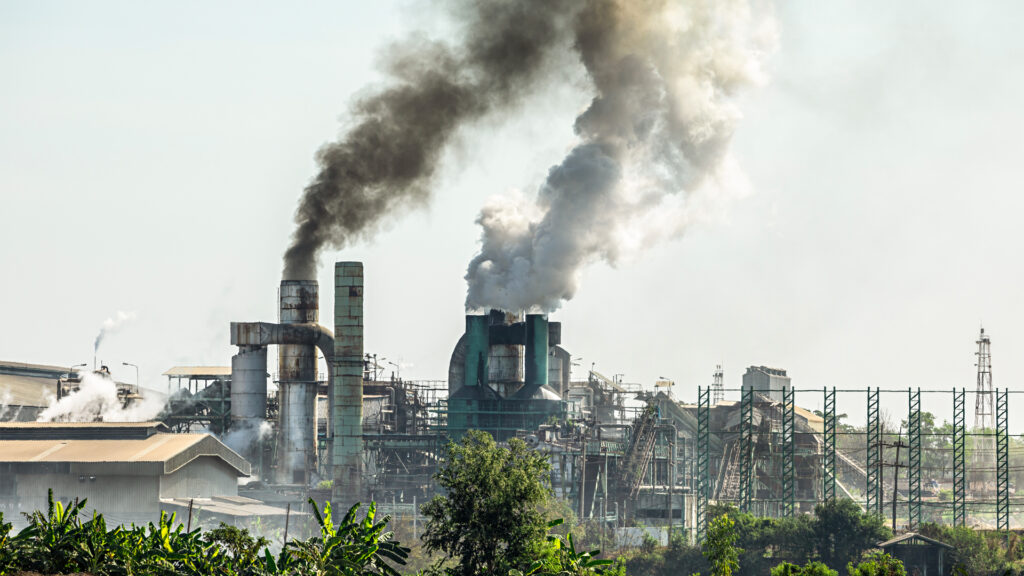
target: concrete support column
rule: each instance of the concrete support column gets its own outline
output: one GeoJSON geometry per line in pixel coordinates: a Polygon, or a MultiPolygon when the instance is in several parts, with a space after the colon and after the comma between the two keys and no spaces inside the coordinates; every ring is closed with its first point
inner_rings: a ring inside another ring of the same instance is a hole
{"type": "Polygon", "coordinates": [[[363,343],[363,267],[361,262],[337,262],[335,266],[335,351],[331,377],[333,384],[330,402],[332,437],[332,475],[333,483],[332,500],[347,506],[362,498],[362,413],[363,343]]]}

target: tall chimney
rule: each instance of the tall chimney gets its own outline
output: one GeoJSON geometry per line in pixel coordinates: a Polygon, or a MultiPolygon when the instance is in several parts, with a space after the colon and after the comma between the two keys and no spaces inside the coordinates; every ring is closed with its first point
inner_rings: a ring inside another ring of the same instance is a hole
{"type": "MultiPolygon", "coordinates": [[[[315,402],[317,391],[317,354],[314,344],[287,344],[278,346],[279,358],[279,423],[278,452],[280,460],[276,480],[283,484],[308,484],[309,472],[316,469],[315,402]]],[[[284,280],[280,286],[280,324],[309,324],[318,322],[318,283],[313,280],[284,280]]]]}
{"type": "Polygon", "coordinates": [[[362,498],[362,396],[363,374],[363,267],[361,262],[336,262],[335,267],[335,349],[330,404],[331,411],[330,422],[332,429],[332,476],[333,480],[332,501],[348,504],[362,498]]]}

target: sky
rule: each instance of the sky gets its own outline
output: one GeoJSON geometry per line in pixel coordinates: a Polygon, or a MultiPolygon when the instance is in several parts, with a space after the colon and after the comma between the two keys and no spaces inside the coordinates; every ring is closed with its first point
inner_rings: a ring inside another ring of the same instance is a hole
{"type": "MultiPolygon", "coordinates": [[[[691,401],[721,362],[728,388],[738,388],[746,365],[785,367],[799,390],[877,386],[886,389],[975,387],[975,343],[980,325],[991,335],[995,386],[1024,391],[1024,306],[1019,296],[1024,270],[1016,253],[1024,243],[1021,152],[1024,38],[1018,33],[1024,10],[1020,3],[826,2],[799,0],[775,5],[779,48],[769,61],[769,83],[743,94],[733,152],[749,183],[748,194],[725,202],[681,237],[612,268],[598,263],[585,270],[578,295],[550,317],[562,323],[563,344],[578,360],[578,378],[589,368],[649,387],[659,376],[675,380],[674,396],[691,401]]],[[[179,364],[230,365],[229,321],[276,321],[277,288],[298,197],[316,171],[316,149],[340,135],[352,100],[383,81],[377,70],[383,48],[413,32],[444,38],[448,23],[434,4],[408,1],[308,2],[297,5],[251,2],[5,2],[0,5],[0,297],[0,360],[62,365],[93,362],[93,342],[105,320],[125,311],[135,317],[105,338],[98,355],[122,381],[134,382],[137,363],[143,385],[165,388],[164,370],[179,364]]],[[[321,258],[321,305],[329,311],[334,260],[364,261],[366,349],[397,364],[404,379],[444,380],[452,350],[464,327],[465,269],[480,246],[475,216],[489,197],[513,193],[532,194],[573,143],[572,121],[593,96],[580,66],[567,66],[511,113],[468,126],[445,157],[430,206],[389,216],[377,237],[321,258]]],[[[952,418],[949,394],[926,394],[922,403],[941,420],[952,418]]],[[[841,394],[838,409],[863,422],[864,394],[841,394]]],[[[883,395],[882,407],[898,421],[907,410],[906,393],[883,395]]],[[[798,404],[818,409],[821,392],[799,392],[798,404]]],[[[1011,395],[1011,414],[1024,399],[1011,395]]]]}

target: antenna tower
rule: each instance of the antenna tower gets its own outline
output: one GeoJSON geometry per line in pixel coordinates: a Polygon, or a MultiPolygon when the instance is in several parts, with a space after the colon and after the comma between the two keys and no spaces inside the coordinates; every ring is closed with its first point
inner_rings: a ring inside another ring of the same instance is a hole
{"type": "Polygon", "coordinates": [[[982,326],[977,342],[978,348],[977,355],[977,386],[975,418],[975,429],[995,429],[994,393],[992,382],[990,339],[982,326]]]}
{"type": "Polygon", "coordinates": [[[722,366],[720,363],[716,368],[713,378],[712,391],[712,397],[711,401],[712,405],[716,405],[723,400],[724,390],[724,378],[722,366]]]}

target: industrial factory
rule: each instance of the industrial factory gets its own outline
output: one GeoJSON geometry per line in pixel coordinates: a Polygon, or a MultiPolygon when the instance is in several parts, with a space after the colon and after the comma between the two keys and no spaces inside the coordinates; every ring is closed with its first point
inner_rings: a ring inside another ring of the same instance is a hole
{"type": "MultiPolygon", "coordinates": [[[[64,497],[86,497],[116,521],[140,522],[159,510],[178,511],[199,504],[208,520],[280,519],[287,509],[301,515],[308,497],[347,504],[370,499],[416,514],[415,503],[427,501],[437,490],[432,478],[443,455],[443,445],[473,430],[484,430],[503,443],[517,437],[550,458],[552,490],[583,519],[611,529],[633,526],[660,526],[700,538],[708,505],[729,502],[760,515],[781,516],[811,512],[816,502],[846,496],[879,513],[887,485],[881,473],[888,457],[878,413],[878,390],[866,389],[869,408],[864,447],[838,442],[834,389],[820,389],[825,411],[808,411],[795,403],[795,390],[785,369],[751,365],[743,376],[739,402],[724,399],[724,377],[719,366],[710,385],[692,386],[690,404],[675,397],[667,380],[646,389],[590,370],[577,378],[560,323],[540,314],[499,311],[465,315],[465,332],[453,345],[446,381],[408,381],[385,373],[363,346],[364,267],[360,261],[336,263],[331,329],[320,324],[321,295],[316,281],[282,280],[279,293],[279,322],[231,322],[230,343],[238,348],[229,366],[177,366],[166,370],[169,394],[152,421],[131,423],[111,421],[145,399],[137,388],[113,381],[107,371],[8,363],[0,364],[0,389],[6,398],[0,430],[0,511],[16,511],[43,505],[47,487],[64,497]],[[98,380],[107,384],[115,406],[95,407],[72,418],[52,410],[98,380]],[[330,372],[317,372],[321,356],[330,372]]],[[[913,471],[893,485],[907,524],[941,516],[940,500],[921,488],[922,473],[913,471]]],[[[952,464],[954,499],[946,503],[965,519],[981,502],[985,479],[975,481],[968,499],[962,442],[952,464]]],[[[908,458],[921,464],[920,411],[909,413],[908,458]]],[[[990,410],[1005,419],[1005,401],[990,410]]],[[[988,494],[1003,494],[996,477],[988,494]]],[[[987,335],[979,343],[987,359],[987,335]]]]}

